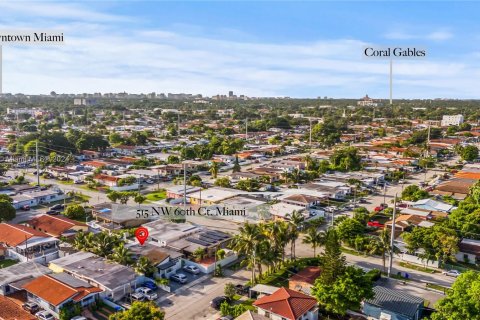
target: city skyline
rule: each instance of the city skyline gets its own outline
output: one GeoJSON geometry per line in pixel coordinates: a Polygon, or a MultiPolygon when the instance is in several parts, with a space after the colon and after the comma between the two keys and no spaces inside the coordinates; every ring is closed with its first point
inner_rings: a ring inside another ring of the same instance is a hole
{"type": "Polygon", "coordinates": [[[1,2],[0,8],[5,14],[0,19],[0,30],[22,29],[61,30],[65,33],[65,45],[36,47],[23,45],[3,47],[3,92],[32,94],[100,92],[125,92],[137,93],[162,92],[202,94],[208,96],[226,94],[230,91],[248,96],[269,97],[315,98],[319,96],[338,98],[360,98],[366,93],[375,98],[388,99],[388,61],[362,59],[362,48],[367,45],[402,46],[420,45],[428,49],[427,59],[395,61],[393,98],[480,98],[475,90],[480,80],[478,40],[480,30],[475,24],[474,14],[480,6],[475,3],[417,3],[407,6],[398,2],[379,5],[374,2],[333,3],[329,2],[293,4],[264,2],[232,3],[110,2],[81,4],[77,3],[1,2]],[[428,16],[434,6],[436,17],[428,16]]]}

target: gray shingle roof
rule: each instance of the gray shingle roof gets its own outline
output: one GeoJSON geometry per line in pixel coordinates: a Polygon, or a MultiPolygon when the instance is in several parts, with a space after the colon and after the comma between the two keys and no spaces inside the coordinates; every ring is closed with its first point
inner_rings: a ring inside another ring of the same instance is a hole
{"type": "Polygon", "coordinates": [[[374,298],[365,301],[365,302],[382,308],[383,309],[408,316],[414,316],[417,311],[418,307],[423,304],[423,299],[398,291],[379,286],[375,286],[373,289],[375,294],[374,298]]]}

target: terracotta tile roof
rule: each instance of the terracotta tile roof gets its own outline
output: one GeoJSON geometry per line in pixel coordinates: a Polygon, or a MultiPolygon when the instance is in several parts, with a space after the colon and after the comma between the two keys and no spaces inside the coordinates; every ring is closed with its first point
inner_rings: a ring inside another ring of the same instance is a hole
{"type": "Polygon", "coordinates": [[[271,295],[262,297],[254,302],[253,305],[267,311],[281,316],[291,320],[295,320],[317,305],[316,299],[312,297],[290,289],[284,288],[280,288],[271,295]]]}
{"type": "Polygon", "coordinates": [[[455,177],[459,178],[470,179],[480,180],[480,172],[471,172],[461,171],[457,173],[456,172],[455,177]]]}
{"type": "Polygon", "coordinates": [[[291,277],[290,277],[289,281],[298,281],[305,282],[311,284],[313,284],[316,279],[320,276],[321,271],[320,267],[316,266],[308,266],[296,274],[291,277]]]}
{"type": "Polygon", "coordinates": [[[87,161],[80,163],[85,166],[89,166],[99,168],[107,165],[107,163],[103,161],[87,161]]]}
{"type": "Polygon", "coordinates": [[[435,190],[437,190],[445,192],[451,192],[457,194],[459,193],[464,194],[468,194],[470,187],[477,181],[474,179],[459,178],[455,178],[441,184],[437,186],[436,186],[435,190]]]}
{"type": "Polygon", "coordinates": [[[34,218],[28,222],[29,226],[37,230],[50,234],[54,236],[59,236],[63,233],[72,228],[76,226],[86,226],[86,224],[63,217],[59,216],[52,216],[44,214],[34,218]]]}
{"type": "Polygon", "coordinates": [[[101,289],[94,287],[84,288],[86,287],[78,287],[74,288],[55,279],[47,275],[39,277],[24,285],[23,288],[27,291],[52,304],[56,306],[69,299],[73,299],[75,302],[79,301],[90,293],[101,292],[101,289]]]}
{"type": "Polygon", "coordinates": [[[33,237],[50,237],[45,233],[38,231],[26,226],[15,224],[0,223],[0,243],[4,243],[11,247],[16,246],[33,237]]]}
{"type": "Polygon", "coordinates": [[[18,305],[9,299],[1,295],[0,296],[0,319],[5,320],[32,320],[36,319],[34,315],[32,315],[28,312],[24,311],[21,306],[18,305]]]}
{"type": "Polygon", "coordinates": [[[120,178],[103,174],[96,174],[94,178],[98,180],[107,181],[117,182],[120,178]]]}
{"type": "Polygon", "coordinates": [[[284,200],[298,202],[306,204],[312,203],[313,202],[322,200],[323,198],[309,195],[299,194],[295,194],[282,199],[284,200]]]}

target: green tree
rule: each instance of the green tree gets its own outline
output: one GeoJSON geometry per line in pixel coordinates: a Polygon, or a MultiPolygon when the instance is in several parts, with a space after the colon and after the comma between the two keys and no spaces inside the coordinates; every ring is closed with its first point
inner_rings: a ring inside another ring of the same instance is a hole
{"type": "Polygon", "coordinates": [[[64,215],[71,219],[79,219],[84,218],[86,213],[84,207],[78,204],[74,204],[67,206],[67,207],[64,212],[64,215]]]}
{"type": "Polygon", "coordinates": [[[120,193],[116,191],[111,191],[107,193],[107,198],[111,201],[115,203],[120,199],[120,193]]]}
{"type": "Polygon", "coordinates": [[[212,161],[210,166],[209,171],[214,179],[217,179],[218,172],[219,170],[219,166],[218,162],[214,161],[212,161]]]}
{"type": "Polygon", "coordinates": [[[335,169],[343,171],[355,171],[361,169],[361,157],[358,153],[357,148],[353,147],[345,147],[336,149],[330,157],[330,162],[335,169]]]}
{"type": "Polygon", "coordinates": [[[336,230],[332,228],[327,231],[325,238],[325,249],[321,256],[321,260],[322,272],[320,276],[321,283],[325,285],[330,285],[334,283],[335,279],[344,273],[346,265],[346,261],[345,256],[342,255],[340,241],[336,230]]]}
{"type": "Polygon", "coordinates": [[[117,185],[121,187],[122,186],[132,185],[133,184],[137,182],[139,180],[134,176],[127,176],[127,177],[119,179],[117,185]]]}
{"type": "Polygon", "coordinates": [[[353,242],[357,235],[361,235],[365,232],[365,228],[366,228],[365,224],[356,219],[351,218],[347,218],[340,222],[336,227],[338,238],[346,243],[348,246],[353,247],[354,242],[353,242]]]}
{"type": "Polygon", "coordinates": [[[214,183],[215,187],[216,186],[222,187],[229,188],[231,187],[230,179],[227,177],[221,177],[217,179],[216,179],[214,183]]]}
{"type": "Polygon", "coordinates": [[[436,305],[436,312],[432,313],[431,320],[455,320],[460,319],[471,320],[478,319],[480,312],[480,272],[468,271],[460,275],[453,284],[451,289],[447,291],[446,297],[438,301],[436,305]]]}
{"type": "Polygon", "coordinates": [[[234,295],[236,294],[235,285],[233,283],[229,282],[225,284],[224,291],[224,295],[231,299],[233,299],[234,295]]]}
{"type": "Polygon", "coordinates": [[[461,149],[460,155],[463,160],[468,161],[473,161],[477,159],[479,154],[479,151],[477,147],[473,145],[467,145],[461,149]]]}
{"type": "Polygon", "coordinates": [[[302,242],[306,244],[308,244],[312,246],[313,250],[313,256],[316,257],[316,248],[324,244],[325,242],[325,233],[322,231],[318,231],[316,227],[310,227],[312,228],[308,228],[305,236],[302,242]]]}
{"type": "Polygon", "coordinates": [[[232,170],[233,173],[238,172],[242,171],[241,170],[241,167],[239,163],[238,156],[239,155],[236,155],[234,164],[232,170]]]}
{"type": "Polygon", "coordinates": [[[192,253],[192,255],[195,259],[197,262],[203,260],[204,257],[205,259],[206,253],[205,248],[199,247],[192,253]]]}
{"type": "Polygon", "coordinates": [[[426,191],[421,189],[416,185],[410,185],[406,187],[403,189],[401,196],[403,200],[412,201],[417,201],[421,199],[424,199],[429,197],[429,193],[426,191]]]}
{"type": "Polygon", "coordinates": [[[237,189],[250,192],[256,191],[260,188],[260,184],[258,180],[251,178],[253,179],[248,178],[248,179],[241,180],[237,182],[236,187],[237,189]]]}
{"type": "Polygon", "coordinates": [[[134,202],[139,204],[139,205],[147,200],[147,197],[137,192],[134,197],[134,202]]]}
{"type": "Polygon", "coordinates": [[[110,258],[114,261],[121,264],[126,265],[130,265],[132,261],[132,255],[129,249],[125,247],[124,243],[122,241],[120,244],[113,249],[113,252],[110,258]]]}
{"type": "Polygon", "coordinates": [[[312,294],[317,300],[320,306],[324,308],[326,311],[341,315],[345,315],[348,310],[359,310],[361,302],[365,299],[373,298],[374,295],[372,283],[370,277],[366,276],[364,271],[359,268],[351,266],[347,266],[338,277],[336,277],[330,284],[323,281],[322,277],[317,278],[312,289],[312,294]]]}
{"type": "Polygon", "coordinates": [[[135,271],[140,274],[143,274],[148,277],[148,276],[152,276],[155,272],[155,268],[152,263],[147,257],[143,256],[141,256],[136,263],[134,267],[135,271]]]}
{"type": "Polygon", "coordinates": [[[0,222],[4,222],[9,221],[15,218],[16,216],[16,211],[11,202],[7,200],[0,200],[0,222]]]}
{"type": "Polygon", "coordinates": [[[132,304],[130,309],[120,312],[114,313],[109,316],[109,320],[163,320],[165,315],[163,311],[152,301],[146,302],[140,302],[136,301],[132,303],[132,304]]]}

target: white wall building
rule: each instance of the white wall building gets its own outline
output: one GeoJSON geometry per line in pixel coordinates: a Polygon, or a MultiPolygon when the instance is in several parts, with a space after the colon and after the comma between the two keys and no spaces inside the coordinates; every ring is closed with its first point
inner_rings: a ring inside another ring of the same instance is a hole
{"type": "Polygon", "coordinates": [[[443,115],[441,123],[441,126],[457,126],[463,123],[464,122],[464,118],[463,115],[459,114],[457,115],[443,115]]]}

